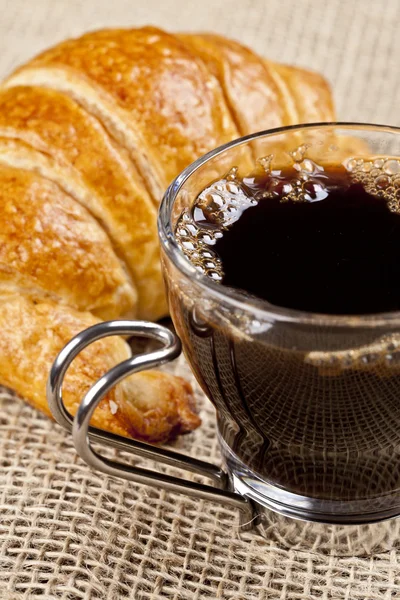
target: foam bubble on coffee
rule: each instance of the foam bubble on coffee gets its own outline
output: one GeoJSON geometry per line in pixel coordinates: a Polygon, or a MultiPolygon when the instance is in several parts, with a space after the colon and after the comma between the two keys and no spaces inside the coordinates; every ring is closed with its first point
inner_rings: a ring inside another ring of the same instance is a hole
{"type": "MultiPolygon", "coordinates": [[[[292,162],[292,173],[290,178],[280,170],[273,167],[274,155],[270,155],[257,159],[255,171],[240,179],[238,169],[235,165],[225,176],[207,186],[197,197],[191,208],[187,208],[182,212],[176,227],[176,238],[180,248],[196,269],[216,282],[221,282],[224,276],[222,263],[213,247],[228,228],[238,220],[246,209],[256,204],[262,199],[279,197],[280,202],[316,202],[325,199],[329,193],[324,181],[324,167],[307,156],[308,146],[304,144],[288,152],[292,162]]],[[[342,165],[349,174],[351,183],[361,183],[368,193],[385,199],[391,211],[400,213],[400,160],[390,157],[354,158],[346,159],[342,165]]]]}
{"type": "Polygon", "coordinates": [[[322,180],[316,178],[324,171],[323,167],[306,157],[308,145],[302,145],[288,153],[293,161],[294,175],[288,182],[282,175],[281,170],[272,169],[273,154],[257,159],[255,171],[242,179],[238,175],[238,168],[234,165],[225,176],[209,185],[198,195],[191,209],[187,208],[183,211],[178,221],[175,234],[180,248],[197,270],[218,283],[223,280],[223,271],[221,260],[212,248],[225,230],[238,220],[246,209],[256,204],[263,198],[271,198],[279,196],[281,202],[311,202],[324,199],[328,195],[322,180]],[[260,177],[263,181],[262,190],[257,184],[260,177]]]}
{"type": "Polygon", "coordinates": [[[198,270],[217,282],[223,279],[222,263],[212,248],[218,238],[222,236],[224,230],[239,219],[244,210],[258,201],[247,193],[237,177],[237,167],[233,167],[223,178],[207,186],[198,196],[191,210],[185,209],[179,219],[176,230],[176,238],[184,254],[198,270]]]}
{"type": "Polygon", "coordinates": [[[367,192],[373,195],[384,198],[387,202],[389,210],[397,213],[400,212],[400,160],[390,157],[378,157],[369,159],[357,158],[353,158],[346,161],[345,166],[350,173],[353,182],[363,184],[367,192]]]}

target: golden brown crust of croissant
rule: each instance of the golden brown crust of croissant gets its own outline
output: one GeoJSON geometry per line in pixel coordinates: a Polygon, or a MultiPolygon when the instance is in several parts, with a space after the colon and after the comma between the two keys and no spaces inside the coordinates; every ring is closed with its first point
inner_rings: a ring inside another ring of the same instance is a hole
{"type": "MultiPolygon", "coordinates": [[[[0,299],[0,327],[2,331],[0,338],[0,378],[3,384],[17,391],[36,407],[48,414],[49,410],[43,391],[45,387],[50,365],[57,354],[72,337],[84,329],[99,321],[89,313],[79,312],[51,301],[41,301],[32,297],[13,294],[1,294],[0,299]]],[[[190,385],[183,380],[165,373],[153,372],[142,372],[124,381],[108,394],[93,415],[92,425],[122,435],[153,441],[164,441],[172,435],[189,431],[199,425],[199,418],[192,409],[193,397],[190,385]]],[[[64,402],[68,411],[74,415],[80,401],[90,386],[115,364],[124,360],[131,355],[128,345],[119,337],[103,339],[86,348],[73,362],[66,376],[63,391],[64,402]]]]}
{"type": "Polygon", "coordinates": [[[319,74],[295,67],[291,67],[263,59],[244,46],[237,42],[215,34],[185,34],[179,36],[205,63],[210,71],[218,80],[224,92],[225,100],[229,106],[241,135],[245,135],[262,130],[302,123],[334,120],[334,110],[330,88],[326,80],[319,74]]]}
{"type": "Polygon", "coordinates": [[[238,43],[220,36],[211,34],[189,35],[180,36],[184,43],[191,47],[194,53],[200,56],[210,71],[218,80],[223,90],[225,99],[233,116],[240,135],[246,135],[253,132],[271,128],[279,127],[286,124],[283,105],[285,98],[281,97],[279,90],[264,61],[250,50],[238,43]]]}
{"type": "MultiPolygon", "coordinates": [[[[60,186],[78,202],[87,208],[100,223],[109,236],[118,255],[124,263],[137,291],[137,304],[131,300],[130,306],[122,305],[118,313],[102,314],[105,319],[129,312],[142,318],[157,318],[167,313],[160,266],[156,222],[156,210],[151,201],[132,162],[110,139],[99,122],[66,96],[52,90],[35,87],[16,87],[0,91],[0,160],[9,164],[23,164],[24,168],[40,172],[60,186]]],[[[83,308],[91,309],[89,305],[83,308]]]]}
{"type": "Polygon", "coordinates": [[[267,66],[275,73],[285,85],[291,96],[296,110],[296,115],[294,120],[290,124],[332,121],[336,120],[332,96],[329,84],[320,74],[307,70],[268,61],[264,61],[267,66]]]}
{"type": "MultiPolygon", "coordinates": [[[[212,34],[172,35],[150,26],[142,29],[97,31],[57,45],[21,67],[5,81],[0,90],[0,218],[7,223],[0,235],[0,383],[15,389],[37,407],[48,412],[45,396],[45,381],[56,354],[73,335],[99,319],[128,315],[154,320],[167,313],[160,266],[156,225],[156,208],[167,185],[184,167],[207,151],[241,135],[264,129],[308,121],[334,120],[330,90],[321,76],[264,60],[236,42],[212,34]]],[[[191,389],[185,381],[161,372],[140,373],[123,382],[104,400],[94,416],[93,425],[118,433],[158,442],[198,426],[191,389]]],[[[120,338],[97,342],[74,361],[66,381],[64,401],[73,414],[84,392],[111,366],[129,355],[129,348],[120,338]]],[[[250,168],[249,149],[242,149],[237,163],[250,168]]]]}
{"type": "Polygon", "coordinates": [[[105,30],[88,34],[76,40],[68,40],[45,52],[19,70],[7,83],[25,81],[34,84],[35,80],[42,85],[66,90],[88,109],[96,109],[96,114],[106,125],[113,136],[128,149],[149,189],[158,200],[169,183],[182,169],[208,150],[237,136],[237,131],[233,124],[218,87],[202,62],[187,50],[177,37],[152,27],[142,29],[122,30],[105,30]],[[89,84],[92,90],[91,99],[87,98],[85,85],[89,84]]]}
{"type": "Polygon", "coordinates": [[[10,285],[10,272],[17,293],[23,289],[35,289],[37,295],[58,297],[64,303],[79,309],[87,309],[100,316],[119,316],[121,309],[127,311],[135,299],[134,291],[104,231],[85,209],[66,195],[53,183],[28,171],[0,165],[0,283],[10,285]]]}

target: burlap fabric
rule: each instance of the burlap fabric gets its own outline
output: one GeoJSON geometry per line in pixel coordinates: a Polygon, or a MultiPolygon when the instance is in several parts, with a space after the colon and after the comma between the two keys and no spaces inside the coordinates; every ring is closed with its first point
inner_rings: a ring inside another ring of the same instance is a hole
{"type": "MultiPolygon", "coordinates": [[[[290,600],[333,599],[363,600],[400,598],[400,564],[395,550],[366,558],[329,556],[316,552],[309,553],[283,549],[273,540],[264,540],[255,533],[238,534],[236,511],[106,477],[89,469],[75,454],[68,434],[4,390],[0,395],[0,598],[7,600],[54,600],[173,599],[290,600]]],[[[370,121],[400,125],[399,101],[400,1],[377,2],[373,0],[316,2],[312,0],[203,0],[197,3],[186,0],[100,0],[0,0],[0,77],[43,48],[62,39],[95,27],[153,23],[170,29],[215,30],[241,40],[270,58],[322,70],[333,85],[340,119],[370,121]]],[[[203,421],[202,429],[176,443],[178,449],[208,460],[219,461],[213,410],[199,392],[203,421]]],[[[175,365],[175,371],[188,373],[182,360],[175,365]]]]}

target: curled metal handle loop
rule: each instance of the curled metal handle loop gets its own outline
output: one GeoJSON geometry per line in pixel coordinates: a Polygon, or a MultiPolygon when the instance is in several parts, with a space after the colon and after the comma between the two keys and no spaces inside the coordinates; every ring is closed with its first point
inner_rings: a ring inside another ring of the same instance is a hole
{"type": "Polygon", "coordinates": [[[72,433],[75,447],[78,453],[89,465],[106,474],[124,478],[131,481],[202,499],[230,504],[240,510],[243,529],[252,527],[254,519],[254,511],[250,500],[230,490],[228,476],[224,471],[215,465],[178,453],[97,429],[89,426],[91,416],[101,400],[115,385],[129,375],[164,364],[176,358],[181,353],[181,345],[179,340],[170,330],[157,324],[141,321],[126,321],[120,320],[96,324],[77,335],[62,349],[52,366],[47,385],[47,395],[50,408],[57,422],[72,433]],[[66,373],[72,361],[85,347],[102,338],[115,335],[125,335],[147,337],[161,342],[162,348],[141,355],[133,356],[112,368],[93,385],[83,398],[74,419],[65,408],[62,398],[62,384],[66,373]],[[196,473],[211,479],[216,487],[186,480],[107,459],[96,452],[91,445],[92,441],[106,444],[129,452],[134,455],[196,473]]]}

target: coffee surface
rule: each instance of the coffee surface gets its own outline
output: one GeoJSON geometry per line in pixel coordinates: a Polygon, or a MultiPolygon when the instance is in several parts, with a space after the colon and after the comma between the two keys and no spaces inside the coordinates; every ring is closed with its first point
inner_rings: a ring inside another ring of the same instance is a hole
{"type": "Polygon", "coordinates": [[[362,314],[400,310],[400,214],[394,210],[385,192],[384,181],[373,190],[371,180],[359,181],[344,167],[322,167],[307,160],[305,176],[295,168],[266,173],[261,170],[240,180],[235,173],[235,181],[223,180],[216,183],[199,197],[192,214],[193,222],[205,236],[217,266],[214,276],[225,285],[241,289],[274,305],[313,312],[333,314],[362,314]],[[208,239],[207,232],[215,236],[208,239]]]}

